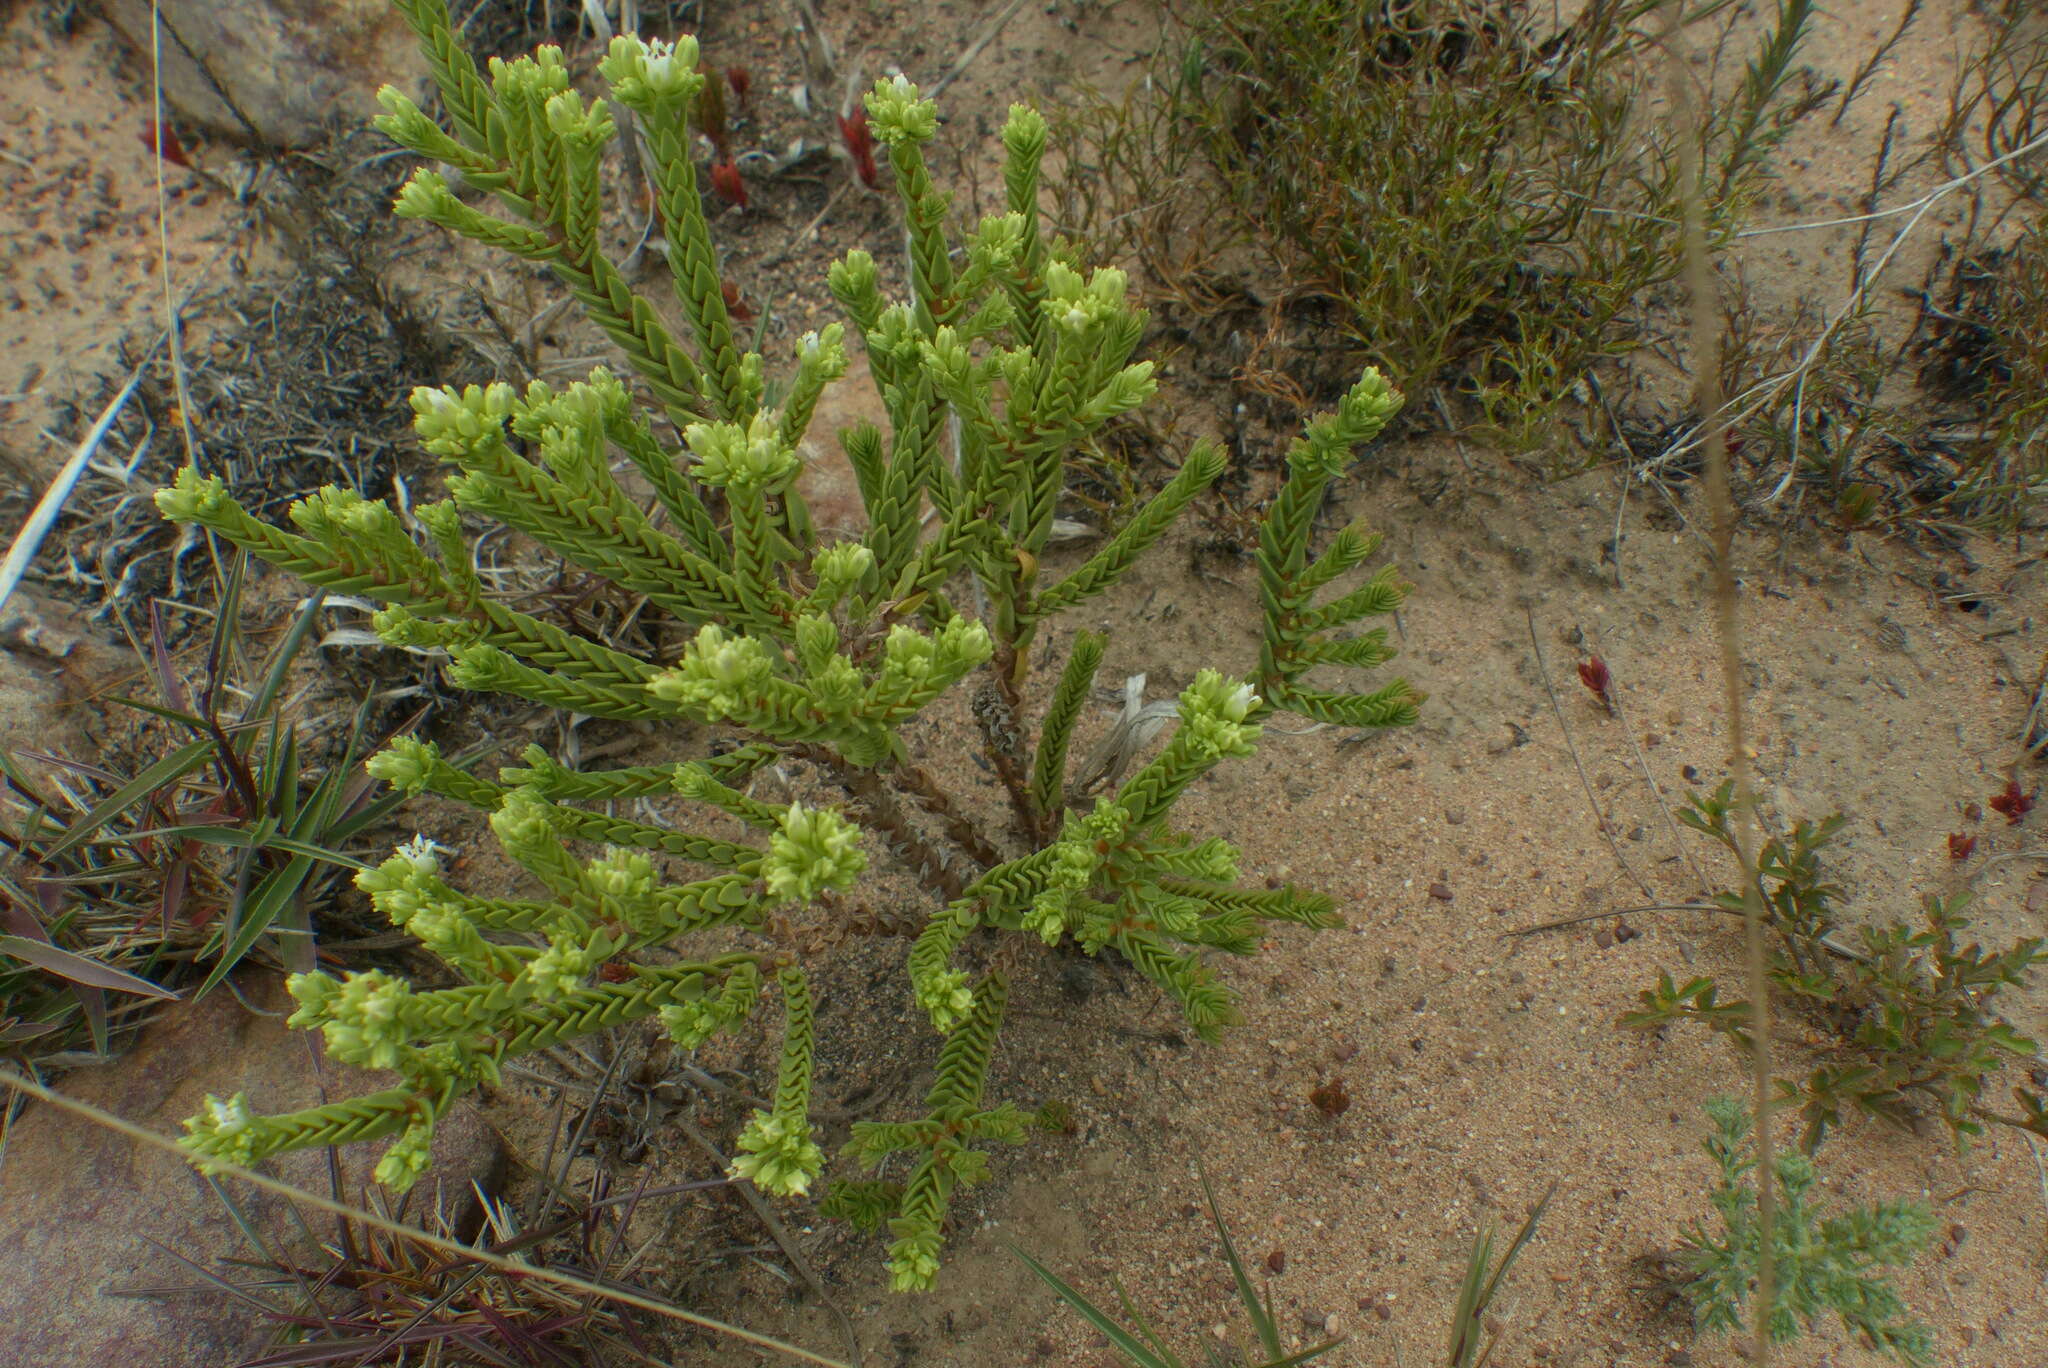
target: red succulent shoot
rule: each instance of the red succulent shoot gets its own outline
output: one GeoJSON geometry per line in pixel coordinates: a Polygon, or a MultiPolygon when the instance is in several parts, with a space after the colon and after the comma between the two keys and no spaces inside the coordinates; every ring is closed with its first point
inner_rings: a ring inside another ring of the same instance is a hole
{"type": "Polygon", "coordinates": [[[192,165],[174,129],[155,120],[146,120],[138,137],[145,148],[153,152],[165,161],[182,168],[192,169],[192,165]]]}
{"type": "Polygon", "coordinates": [[[736,163],[729,158],[713,161],[710,172],[712,188],[719,197],[744,209],[749,203],[747,192],[736,163]]]}
{"type": "Polygon", "coordinates": [[[751,86],[751,74],[745,66],[735,65],[727,68],[725,73],[727,81],[738,100],[745,106],[749,98],[751,86]]]}
{"type": "Polygon", "coordinates": [[[2005,816],[2010,824],[2017,824],[2035,804],[2035,794],[2038,790],[2022,791],[2017,779],[2011,779],[2003,792],[1990,798],[1988,805],[1995,811],[2005,816]]]}
{"type": "Polygon", "coordinates": [[[1949,856],[1953,860],[1960,861],[1968,858],[1974,851],[1977,839],[1974,834],[1950,833],[1947,839],[1949,856]]]}
{"type": "Polygon", "coordinates": [[[1612,713],[1613,703],[1610,695],[1611,675],[1608,667],[1602,659],[1596,655],[1578,665],[1578,673],[1583,685],[1612,713]]]}
{"type": "Polygon", "coordinates": [[[863,184],[872,190],[878,188],[878,175],[873,149],[872,135],[867,122],[863,119],[842,114],[837,117],[842,139],[854,163],[856,173],[863,184]]]}

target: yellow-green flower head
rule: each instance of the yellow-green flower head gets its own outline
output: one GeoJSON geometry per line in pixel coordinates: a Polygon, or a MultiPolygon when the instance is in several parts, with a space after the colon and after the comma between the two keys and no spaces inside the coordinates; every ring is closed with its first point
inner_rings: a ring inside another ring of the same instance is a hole
{"type": "Polygon", "coordinates": [[[1227,679],[1215,670],[1204,669],[1179,698],[1183,734],[1199,754],[1208,759],[1249,754],[1261,728],[1244,721],[1260,701],[1248,683],[1227,679]]]}
{"type": "Polygon", "coordinates": [[[600,146],[614,135],[615,126],[602,99],[593,100],[586,110],[580,96],[572,90],[566,90],[549,98],[545,110],[549,128],[558,136],[572,143],[590,147],[600,146]]]}
{"type": "Polygon", "coordinates": [[[891,1290],[899,1292],[930,1290],[939,1268],[938,1253],[942,1242],[940,1232],[919,1230],[900,1238],[890,1246],[891,1290]]]}
{"type": "Polygon", "coordinates": [[[441,847],[421,836],[401,847],[377,868],[359,871],[355,878],[356,885],[371,898],[373,903],[395,926],[406,927],[442,893],[437,880],[440,866],[435,854],[441,847]]]}
{"type": "Polygon", "coordinates": [[[925,365],[946,383],[958,386],[965,386],[970,379],[973,365],[971,354],[955,329],[950,325],[941,325],[935,332],[931,341],[922,345],[920,349],[925,365]]]}
{"type": "Polygon", "coordinates": [[[1066,331],[1079,333],[1116,318],[1124,312],[1127,283],[1126,273],[1114,268],[1100,268],[1084,283],[1079,273],[1062,263],[1052,262],[1046,269],[1046,297],[1042,305],[1049,319],[1066,331]]]}
{"type": "Polygon", "coordinates": [[[370,758],[364,765],[367,774],[405,792],[409,796],[416,796],[424,790],[430,775],[440,759],[438,748],[432,743],[409,737],[397,737],[387,744],[386,748],[370,758]]]}
{"type": "Polygon", "coordinates": [[[424,168],[415,171],[407,180],[393,203],[393,211],[397,216],[432,221],[445,216],[449,206],[458,204],[443,174],[424,168]]]}
{"type": "Polygon", "coordinates": [[[926,979],[916,982],[915,989],[918,1005],[928,1012],[935,1030],[947,1034],[973,1010],[975,1000],[965,972],[957,970],[944,970],[929,975],[926,979]]]}
{"type": "Polygon", "coordinates": [[[287,992],[300,1006],[287,1020],[288,1027],[307,1030],[324,1022],[341,990],[341,984],[328,974],[317,972],[293,973],[287,979],[287,992]]]}
{"type": "Polygon", "coordinates": [[[773,665],[763,645],[750,637],[730,635],[714,624],[704,625],[675,668],[648,682],[647,689],[660,699],[695,706],[719,717],[751,712],[773,672],[773,665]]]}
{"type": "Polygon", "coordinates": [[[906,624],[893,625],[885,642],[882,678],[885,686],[903,684],[913,685],[924,682],[935,672],[939,650],[933,640],[906,624]]]}
{"type": "Polygon", "coordinates": [[[867,867],[867,858],[860,848],[861,829],[829,809],[806,809],[799,803],[792,803],[783,815],[777,831],[770,836],[769,851],[762,863],[762,875],[772,897],[806,902],[825,889],[842,889],[851,885],[867,867]]]}
{"type": "Polygon", "coordinates": [[[875,135],[891,148],[904,144],[923,144],[936,135],[937,119],[935,102],[920,98],[919,88],[899,73],[894,78],[881,78],[865,99],[875,135]]]}
{"type": "Polygon", "coordinates": [[[568,88],[569,82],[560,47],[553,45],[542,45],[530,56],[520,57],[509,62],[499,58],[490,59],[489,68],[492,84],[502,106],[516,108],[530,101],[536,105],[544,105],[549,97],[568,88]]]}
{"type": "Polygon", "coordinates": [[[223,483],[218,477],[202,477],[193,467],[187,466],[179,470],[171,486],[158,491],[155,496],[156,505],[166,519],[178,522],[202,521],[233,505],[223,483]]]}
{"type": "Polygon", "coordinates": [[[1036,931],[1046,946],[1056,946],[1068,927],[1068,912],[1072,902],[1072,893],[1066,890],[1046,889],[1035,895],[1031,906],[1023,916],[1024,929],[1036,931]]]}
{"type": "Polygon", "coordinates": [[[612,847],[585,868],[592,890],[603,896],[626,900],[641,898],[651,894],[655,887],[656,877],[652,861],[644,853],[621,847],[612,847]]]}
{"type": "Polygon", "coordinates": [[[408,984],[379,970],[350,974],[327,1004],[327,1018],[321,1026],[329,1053],[340,1061],[374,1069],[396,1068],[411,1037],[404,1021],[404,1008],[412,993],[408,984]]]}
{"type": "Polygon", "coordinates": [[[402,1193],[409,1190],[430,1166],[434,1127],[431,1119],[424,1119],[409,1126],[380,1159],[373,1172],[374,1180],[392,1191],[402,1193]]]}
{"type": "Polygon", "coordinates": [[[983,217],[969,252],[979,255],[989,268],[1002,269],[1013,265],[1022,250],[1025,238],[1025,219],[1023,214],[1014,212],[983,217]]]}
{"type": "Polygon", "coordinates": [[[620,35],[612,40],[607,57],[600,62],[599,69],[622,103],[636,109],[668,101],[694,99],[705,80],[696,70],[699,54],[697,39],[688,35],[669,42],[620,35]]]}
{"type": "Polygon", "coordinates": [[[245,1094],[239,1092],[225,1101],[208,1093],[198,1115],[185,1120],[184,1125],[188,1133],[181,1143],[196,1154],[246,1166],[260,1156],[261,1131],[245,1094]]]}
{"type": "Polygon", "coordinates": [[[800,339],[798,347],[798,360],[801,367],[818,370],[826,379],[835,379],[844,374],[850,363],[843,345],[844,325],[836,322],[827,326],[824,330],[807,332],[800,339]]]}
{"type": "Polygon", "coordinates": [[[875,565],[872,549],[860,543],[840,542],[824,548],[817,552],[812,561],[812,572],[821,586],[843,586],[850,585],[861,579],[875,565]]]}
{"type": "Polygon", "coordinates": [[[699,462],[692,473],[703,483],[717,487],[770,490],[795,474],[802,464],[795,453],[782,443],[778,423],[771,415],[757,413],[746,428],[727,422],[691,424],[684,432],[685,441],[699,462]]]}
{"type": "Polygon", "coordinates": [[[506,794],[499,808],[488,818],[494,834],[507,853],[518,859],[521,852],[547,848],[555,844],[555,830],[551,815],[551,805],[536,792],[523,788],[512,790],[506,794]]]}
{"type": "Polygon", "coordinates": [[[985,625],[979,621],[957,616],[947,621],[938,631],[936,637],[942,657],[964,671],[986,662],[993,655],[993,644],[985,625]]]}
{"type": "Polygon", "coordinates": [[[763,1190],[782,1196],[805,1196],[812,1181],[822,1172],[825,1155],[813,1139],[807,1123],[756,1109],[749,1125],[736,1142],[738,1152],[729,1171],[734,1176],[747,1179],[763,1190]]]}
{"type": "Polygon", "coordinates": [[[918,358],[926,340],[908,307],[893,303],[882,311],[868,339],[869,350],[889,357],[900,364],[913,364],[918,358]]]}
{"type": "Polygon", "coordinates": [[[1042,115],[1032,107],[1021,104],[1011,104],[1002,134],[1006,150],[1013,156],[1033,158],[1043,153],[1048,135],[1048,126],[1042,115]]]}
{"type": "Polygon", "coordinates": [[[451,958],[451,952],[459,952],[473,942],[481,940],[481,934],[455,909],[419,900],[406,921],[400,922],[395,913],[392,919],[416,937],[428,948],[444,958],[451,958]]]}
{"type": "Polygon", "coordinates": [[[1305,440],[1297,441],[1289,452],[1289,467],[1304,475],[1327,479],[1341,475],[1355,457],[1353,448],[1377,435],[1402,405],[1405,398],[1389,384],[1376,368],[1368,368],[1332,413],[1321,414],[1307,425],[1305,440]]]}
{"type": "Polygon", "coordinates": [[[853,249],[843,258],[828,267],[828,285],[837,298],[859,298],[873,294],[879,289],[878,267],[870,254],[861,249],[853,249]]]}
{"type": "Polygon", "coordinates": [[[415,414],[414,427],[423,445],[436,455],[458,455],[468,452],[475,444],[490,437],[501,437],[505,420],[512,414],[518,396],[510,384],[494,383],[486,387],[471,385],[460,391],[450,387],[416,387],[409,398],[415,414]]]}
{"type": "Polygon", "coordinates": [[[595,960],[587,948],[563,935],[551,939],[548,948],[527,964],[523,976],[532,989],[536,999],[543,1002],[555,1000],[579,989],[595,966],[595,960]]]}

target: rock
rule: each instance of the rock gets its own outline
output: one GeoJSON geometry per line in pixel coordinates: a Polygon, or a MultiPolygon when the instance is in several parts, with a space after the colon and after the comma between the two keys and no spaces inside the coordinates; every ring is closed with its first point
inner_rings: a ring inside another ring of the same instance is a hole
{"type": "MultiPolygon", "coordinates": [[[[164,97],[180,116],[214,134],[281,147],[311,146],[336,122],[364,124],[376,111],[375,92],[388,82],[416,96],[422,94],[426,69],[410,29],[388,0],[158,0],[162,19],[161,68],[164,97]]],[[[105,16],[138,52],[146,79],[151,55],[151,0],[102,0],[105,16]]]]}
{"type": "MultiPolygon", "coordinates": [[[[0,1164],[0,1325],[6,1325],[10,1368],[69,1368],[83,1364],[220,1364],[237,1362],[264,1344],[276,1327],[213,1295],[139,1299],[111,1295],[122,1288],[188,1286],[201,1280],[164,1247],[206,1266],[219,1256],[251,1255],[227,1210],[194,1169],[58,1108],[32,1101],[11,1128],[0,1164]]],[[[245,1089],[260,1111],[284,1110],[334,1098],[365,1090],[368,1076],[316,1060],[317,1040],[282,1024],[289,1002],[275,977],[251,975],[236,986],[267,1015],[251,1013],[224,987],[198,1002],[174,1004],[146,1030],[133,1052],[109,1064],[70,1072],[56,1084],[66,1094],[165,1135],[177,1135],[208,1092],[223,1096],[245,1089]]],[[[438,1186],[452,1208],[473,1179],[490,1191],[503,1160],[498,1141],[473,1105],[459,1105],[438,1131],[434,1166],[419,1184],[412,1209],[430,1208],[438,1186]]],[[[280,1200],[225,1178],[221,1182],[272,1240],[290,1239],[280,1200]]],[[[279,1158],[273,1170],[286,1181],[322,1194],[328,1191],[325,1153],[315,1149],[279,1158]]],[[[374,1148],[343,1149],[343,1170],[353,1196],[367,1176],[374,1148]]]]}

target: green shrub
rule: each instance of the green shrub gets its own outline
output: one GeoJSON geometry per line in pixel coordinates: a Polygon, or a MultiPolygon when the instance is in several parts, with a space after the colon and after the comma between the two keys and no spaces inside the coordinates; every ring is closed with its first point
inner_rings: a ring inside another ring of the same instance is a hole
{"type": "MultiPolygon", "coordinates": [[[[1982,1099],[1985,1082],[2010,1061],[2034,1056],[2035,1046],[1999,1015],[1995,1002],[2002,989],[2019,985],[2030,966],[2048,956],[2040,938],[2026,938],[1999,952],[1960,942],[1969,895],[1925,899],[1921,926],[1893,923],[1844,937],[1833,907],[1842,890],[1822,877],[1819,853],[1842,824],[1839,814],[1815,824],[1804,822],[1766,841],[1758,853],[1759,897],[1772,942],[1766,971],[1789,1005],[1827,1029],[1833,1057],[1800,1081],[1778,1080],[1781,1098],[1802,1111],[1808,1153],[1852,1110],[1903,1124],[1929,1104],[1959,1139],[1978,1133],[1986,1119],[2048,1135],[2048,1106],[2037,1091],[2015,1087],[2019,1114],[2000,1113],[1982,1099]]],[[[1667,973],[1620,1022],[1635,1029],[1654,1030],[1680,1020],[1704,1023],[1748,1054],[1753,1008],[1747,1001],[1721,1001],[1715,980],[1701,975],[1679,985],[1667,973]]],[[[1732,785],[1724,783],[1713,796],[1693,797],[1680,820],[1735,849],[1731,825],[1732,785]]],[[[1742,913],[1742,894],[1727,891],[1716,900],[1723,910],[1742,913]]]]}
{"type": "Polygon", "coordinates": [[[734,335],[705,219],[687,120],[701,83],[694,44],[617,39],[600,71],[645,140],[688,348],[628,288],[601,241],[602,163],[615,129],[611,106],[575,93],[556,49],[480,72],[456,41],[442,0],[401,0],[434,68],[453,133],[387,88],[380,128],[510,211],[496,217],[426,169],[411,178],[396,208],[549,269],[613,340],[651,403],[605,370],[571,387],[419,389],[411,396],[420,440],[455,467],[447,499],[400,511],[330,487],[293,506],[294,533],[251,518],[218,481],[184,470],[161,508],[318,585],[384,601],[374,625],[388,642],[447,650],[458,686],[517,695],[591,718],[740,729],[746,743],[705,758],[605,770],[571,769],[534,746],[493,782],[455,770],[429,745],[403,741],[371,761],[370,772],[409,792],[432,791],[473,805],[544,896],[484,899],[449,885],[432,843],[418,840],[358,881],[380,908],[445,962],[460,984],[430,991],[382,972],[294,976],[295,1026],[320,1029],[334,1059],[400,1074],[393,1088],[289,1115],[260,1116],[238,1095],[188,1122],[194,1156],[246,1163],[290,1148],[396,1136],[376,1175],[402,1189],[423,1171],[437,1118],[520,1053],[656,1015],[685,1048],[740,1025],[772,982],[784,1037],[775,1097],[738,1138],[734,1172],[777,1194],[805,1194],[825,1165],[810,1117],[816,1021],[799,908],[843,939],[857,918],[839,899],[885,850],[935,894],[907,960],[910,995],[942,1038],[924,1117],[854,1125],[850,1153],[885,1177],[836,1185],[827,1209],[890,1230],[896,1287],[931,1284],[950,1193],[984,1173],[983,1143],[1021,1140],[1027,1114],[984,1096],[1009,986],[958,967],[971,935],[1116,953],[1171,996],[1205,1039],[1237,1016],[1204,953],[1253,953],[1265,922],[1333,925],[1332,900],[1293,888],[1239,887],[1237,851],[1169,824],[1177,799],[1221,760],[1249,755],[1276,709],[1343,727],[1403,725],[1421,699],[1402,679],[1360,695],[1308,682],[1318,667],[1372,668],[1392,656],[1383,629],[1345,636],[1348,625],[1393,611],[1406,591],[1390,569],[1316,602],[1373,554],[1378,540],[1349,527],[1313,557],[1311,526],[1328,490],[1401,401],[1373,371],[1297,443],[1262,528],[1260,658],[1241,676],[1203,670],[1182,693],[1173,737],[1085,813],[1068,804],[1067,748],[1106,647],[1101,636],[1077,633],[1027,751],[1023,692],[1039,636],[1058,615],[1106,592],[1224,467],[1214,445],[1196,444],[1173,479],[1092,556],[1058,576],[1047,550],[1066,453],[1152,394],[1151,366],[1129,360],[1145,325],[1114,269],[1083,277],[1040,234],[1038,203],[1044,120],[1017,106],[1004,129],[1007,211],[984,219],[958,252],[924,158],[937,111],[903,78],[878,83],[866,105],[905,210],[911,299],[886,302],[874,260],[856,250],[832,267],[828,283],[868,356],[890,423],[838,432],[870,519],[861,539],[824,544],[794,484],[815,401],[848,366],[841,324],[803,338],[779,409],[764,409],[765,363],[734,335]],[[511,608],[491,593],[472,563],[470,521],[506,527],[668,614],[695,634],[678,660],[645,661],[511,608]],[[970,678],[983,747],[1009,798],[1007,820],[972,811],[911,753],[905,725],[970,678]],[[761,802],[741,790],[768,764],[800,765],[849,794],[848,809],[761,802]],[[613,816],[613,801],[678,798],[691,826],[613,816]],[[690,829],[708,815],[755,833],[749,842],[690,829]],[[637,498],[613,476],[614,453],[650,493],[637,498]],[[687,939],[703,958],[645,955],[687,939]]]}

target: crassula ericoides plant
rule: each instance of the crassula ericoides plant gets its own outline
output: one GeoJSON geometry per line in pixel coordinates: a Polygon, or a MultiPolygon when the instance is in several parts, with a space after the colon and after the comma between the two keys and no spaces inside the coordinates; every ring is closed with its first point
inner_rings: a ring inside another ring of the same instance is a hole
{"type": "Polygon", "coordinates": [[[1350,728],[1410,723],[1420,698],[1402,679],[1362,694],[1308,683],[1316,667],[1373,668],[1392,656],[1383,632],[1344,629],[1397,608],[1406,589],[1389,568],[1325,594],[1375,553],[1377,538],[1347,527],[1312,555],[1312,524],[1329,488],[1401,402],[1372,371],[1293,445],[1258,548],[1263,633],[1257,663],[1242,675],[1203,669],[1181,695],[1171,738],[1086,810],[1068,802],[1068,744],[1105,652],[1101,635],[1078,632],[1027,746],[1028,650],[1049,621],[1108,590],[1225,468],[1213,443],[1187,451],[1178,474],[1090,557],[1056,575],[1047,554],[1067,454],[1154,392],[1151,364],[1130,361],[1145,325],[1117,270],[1077,271],[1038,226],[1043,119],[1017,106],[1004,126],[1006,211],[985,218],[958,250],[923,153],[937,126],[936,108],[902,77],[878,82],[865,107],[904,209],[910,298],[887,301],[870,255],[853,250],[829,270],[846,321],[805,336],[771,408],[763,359],[736,338],[707,227],[688,119],[702,81],[694,41],[615,40],[600,73],[645,140],[685,344],[627,284],[603,244],[601,170],[616,127],[609,103],[575,92],[557,49],[480,71],[455,39],[443,0],[399,0],[435,71],[450,128],[387,87],[380,129],[455,174],[419,170],[395,207],[551,271],[614,342],[636,383],[600,370],[580,384],[415,390],[418,438],[451,467],[447,499],[401,510],[329,487],[293,506],[291,532],[253,519],[220,481],[187,469],[159,498],[162,509],[323,588],[382,601],[374,626],[389,643],[445,650],[455,685],[516,695],[585,717],[741,731],[743,745],[697,759],[613,769],[570,768],[535,747],[491,781],[459,770],[423,741],[398,741],[369,764],[385,782],[470,803],[540,890],[528,899],[475,897],[446,881],[436,846],[417,840],[357,880],[379,908],[449,966],[459,983],[429,990],[382,971],[294,976],[295,1027],[320,1030],[334,1059],[399,1075],[392,1088],[290,1114],[258,1115],[245,1097],[210,1101],[185,1141],[197,1158],[249,1163],[286,1149],[392,1137],[375,1176],[401,1190],[422,1173],[438,1117],[517,1054],[652,1016],[686,1049],[741,1025],[768,994],[783,1008],[779,1085],[736,1141],[735,1173],[778,1195],[808,1193],[826,1163],[809,1115],[816,1025],[798,912],[844,937],[859,918],[842,894],[888,857],[932,892],[907,959],[910,992],[938,1035],[936,1075],[921,1119],[855,1124],[848,1154],[880,1176],[833,1184],[826,1210],[890,1230],[894,1285],[931,1285],[950,1193],[983,1174],[985,1142],[1021,1140],[1026,1114],[983,1093],[1009,988],[998,973],[974,982],[956,962],[969,936],[1020,938],[1121,957],[1171,997],[1205,1039],[1236,1017],[1204,954],[1254,952],[1264,922],[1335,925],[1331,899],[1292,888],[1239,887],[1237,851],[1172,827],[1175,801],[1218,762],[1250,754],[1275,710],[1350,728]],[[506,605],[476,570],[471,529],[497,523],[672,617],[692,636],[676,659],[645,660],[506,605]],[[858,540],[825,541],[795,485],[816,400],[847,369],[848,328],[864,349],[889,422],[836,432],[868,514],[858,540]],[[904,724],[963,684],[1011,810],[1006,827],[978,822],[905,744],[904,724]],[[756,800],[748,776],[769,764],[808,767],[848,795],[844,808],[756,800]],[[725,839],[653,818],[652,798],[737,820],[756,840],[725,839]],[[724,952],[679,960],[640,952],[715,939],[724,952]]]}

